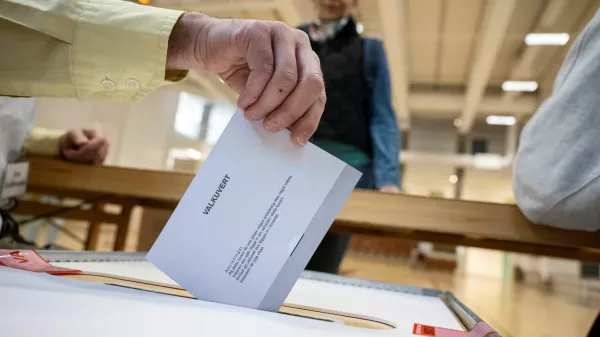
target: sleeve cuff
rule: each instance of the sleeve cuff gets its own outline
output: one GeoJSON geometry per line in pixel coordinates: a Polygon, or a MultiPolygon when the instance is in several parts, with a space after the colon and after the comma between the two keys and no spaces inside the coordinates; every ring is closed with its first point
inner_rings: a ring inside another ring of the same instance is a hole
{"type": "Polygon", "coordinates": [[[80,17],[75,31],[71,54],[71,68],[78,98],[84,100],[105,99],[133,101],[138,100],[159,87],[170,82],[179,82],[187,76],[187,71],[166,71],[166,61],[169,37],[173,27],[183,12],[174,10],[139,5],[123,1],[104,1],[86,0],[80,2],[80,17]]]}
{"type": "Polygon", "coordinates": [[[25,139],[24,148],[29,155],[52,156],[59,156],[60,152],[60,148],[59,144],[61,136],[65,133],[61,130],[51,130],[34,127],[29,136],[25,139]]]}

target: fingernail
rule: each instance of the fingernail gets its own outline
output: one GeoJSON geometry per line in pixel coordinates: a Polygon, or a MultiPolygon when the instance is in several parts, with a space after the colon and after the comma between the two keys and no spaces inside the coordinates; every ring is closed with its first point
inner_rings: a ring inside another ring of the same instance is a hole
{"type": "Polygon", "coordinates": [[[273,122],[267,122],[265,125],[265,129],[270,132],[272,132],[274,133],[279,131],[280,129],[280,127],[276,124],[273,122]]]}
{"type": "Polygon", "coordinates": [[[302,146],[306,144],[307,141],[306,136],[305,134],[300,134],[300,135],[296,137],[296,139],[298,143],[298,144],[302,145],[302,146]]]}
{"type": "Polygon", "coordinates": [[[242,98],[238,101],[238,109],[239,107],[242,111],[243,110],[247,109],[250,104],[249,103],[249,99],[246,97],[242,98]]]}

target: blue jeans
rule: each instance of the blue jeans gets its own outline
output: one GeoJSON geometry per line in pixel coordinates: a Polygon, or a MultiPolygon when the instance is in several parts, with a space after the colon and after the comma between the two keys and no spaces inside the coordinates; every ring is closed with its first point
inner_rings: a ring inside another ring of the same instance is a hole
{"type": "MultiPolygon", "coordinates": [[[[351,239],[351,235],[347,233],[327,233],[315,252],[308,264],[306,269],[314,271],[336,274],[339,272],[339,267],[344,256],[351,239]]],[[[358,170],[363,174],[356,185],[356,188],[361,189],[376,189],[372,166],[368,165],[356,166],[354,168],[358,170]]]]}

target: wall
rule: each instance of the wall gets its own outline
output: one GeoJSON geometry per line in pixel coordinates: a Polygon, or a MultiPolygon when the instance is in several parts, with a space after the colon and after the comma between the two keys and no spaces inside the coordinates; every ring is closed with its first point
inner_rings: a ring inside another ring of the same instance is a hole
{"type": "Polygon", "coordinates": [[[165,169],[169,142],[173,135],[173,127],[179,92],[174,90],[163,89],[152,93],[145,98],[138,104],[133,104],[127,114],[127,118],[122,129],[123,134],[118,151],[117,165],[130,167],[150,169],[165,169]]]}
{"type": "Polygon", "coordinates": [[[177,106],[178,91],[172,87],[164,87],[152,93],[137,103],[100,101],[81,102],[75,99],[40,98],[38,103],[35,124],[37,126],[55,129],[67,129],[81,127],[99,129],[104,133],[110,143],[110,149],[106,164],[151,169],[164,169],[167,146],[172,135],[173,122],[177,106]]]}
{"type": "Polygon", "coordinates": [[[67,130],[73,128],[92,128],[101,130],[106,136],[112,146],[107,159],[108,164],[117,164],[117,152],[113,150],[121,143],[122,132],[122,128],[127,118],[127,113],[131,105],[127,103],[117,102],[80,102],[74,99],[39,98],[36,113],[35,125],[46,128],[67,130]]]}
{"type": "MultiPolygon", "coordinates": [[[[458,136],[451,120],[434,120],[414,117],[408,137],[408,147],[406,151],[433,154],[444,154],[449,155],[456,154],[458,136]]],[[[505,202],[513,198],[512,187],[512,172],[511,168],[494,171],[471,168],[466,168],[463,184],[463,199],[496,202],[505,202]]],[[[454,185],[448,180],[454,173],[455,166],[441,163],[412,163],[404,165],[404,188],[409,194],[428,195],[434,190],[441,192],[446,197],[454,197],[454,185]]],[[[505,155],[506,134],[507,128],[502,126],[491,126],[478,121],[474,126],[473,131],[468,135],[467,139],[481,138],[486,139],[488,144],[488,152],[505,155]]]]}
{"type": "Polygon", "coordinates": [[[507,127],[494,125],[489,125],[484,122],[477,121],[473,126],[473,128],[469,136],[469,140],[478,139],[483,139],[487,140],[487,152],[492,153],[503,155],[505,154],[506,135],[507,127]]]}
{"type": "MultiPolygon", "coordinates": [[[[408,138],[408,149],[412,151],[436,153],[456,153],[457,149],[457,132],[452,120],[418,118],[411,119],[411,128],[408,138]]],[[[505,154],[505,148],[506,126],[500,126],[488,125],[484,122],[479,121],[475,122],[472,130],[467,137],[469,143],[473,139],[483,139],[487,140],[488,148],[488,152],[503,155],[505,154]]],[[[470,150],[470,145],[467,149],[470,150]]]]}
{"type": "Polygon", "coordinates": [[[441,192],[443,197],[450,198],[454,197],[454,185],[450,183],[449,178],[454,172],[454,167],[447,165],[408,164],[404,166],[403,187],[406,193],[415,195],[426,196],[430,196],[434,192],[441,192]]]}
{"type": "Polygon", "coordinates": [[[415,118],[411,120],[411,127],[408,138],[408,149],[412,151],[436,153],[455,153],[457,140],[456,129],[452,123],[452,121],[446,120],[436,120],[415,118]]]}

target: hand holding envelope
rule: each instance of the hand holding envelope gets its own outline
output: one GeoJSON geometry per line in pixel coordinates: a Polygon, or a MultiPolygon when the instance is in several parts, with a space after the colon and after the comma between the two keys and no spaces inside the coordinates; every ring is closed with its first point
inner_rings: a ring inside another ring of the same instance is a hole
{"type": "Polygon", "coordinates": [[[281,22],[270,21],[217,19],[198,13],[185,13],[174,27],[169,44],[171,52],[167,60],[167,67],[173,69],[190,69],[199,67],[215,73],[230,87],[239,94],[238,107],[244,111],[246,118],[252,121],[265,120],[264,127],[270,132],[277,132],[287,128],[291,130],[290,138],[298,145],[304,145],[316,130],[325,106],[326,97],[319,59],[312,49],[307,35],[300,30],[291,28],[281,22]]]}

